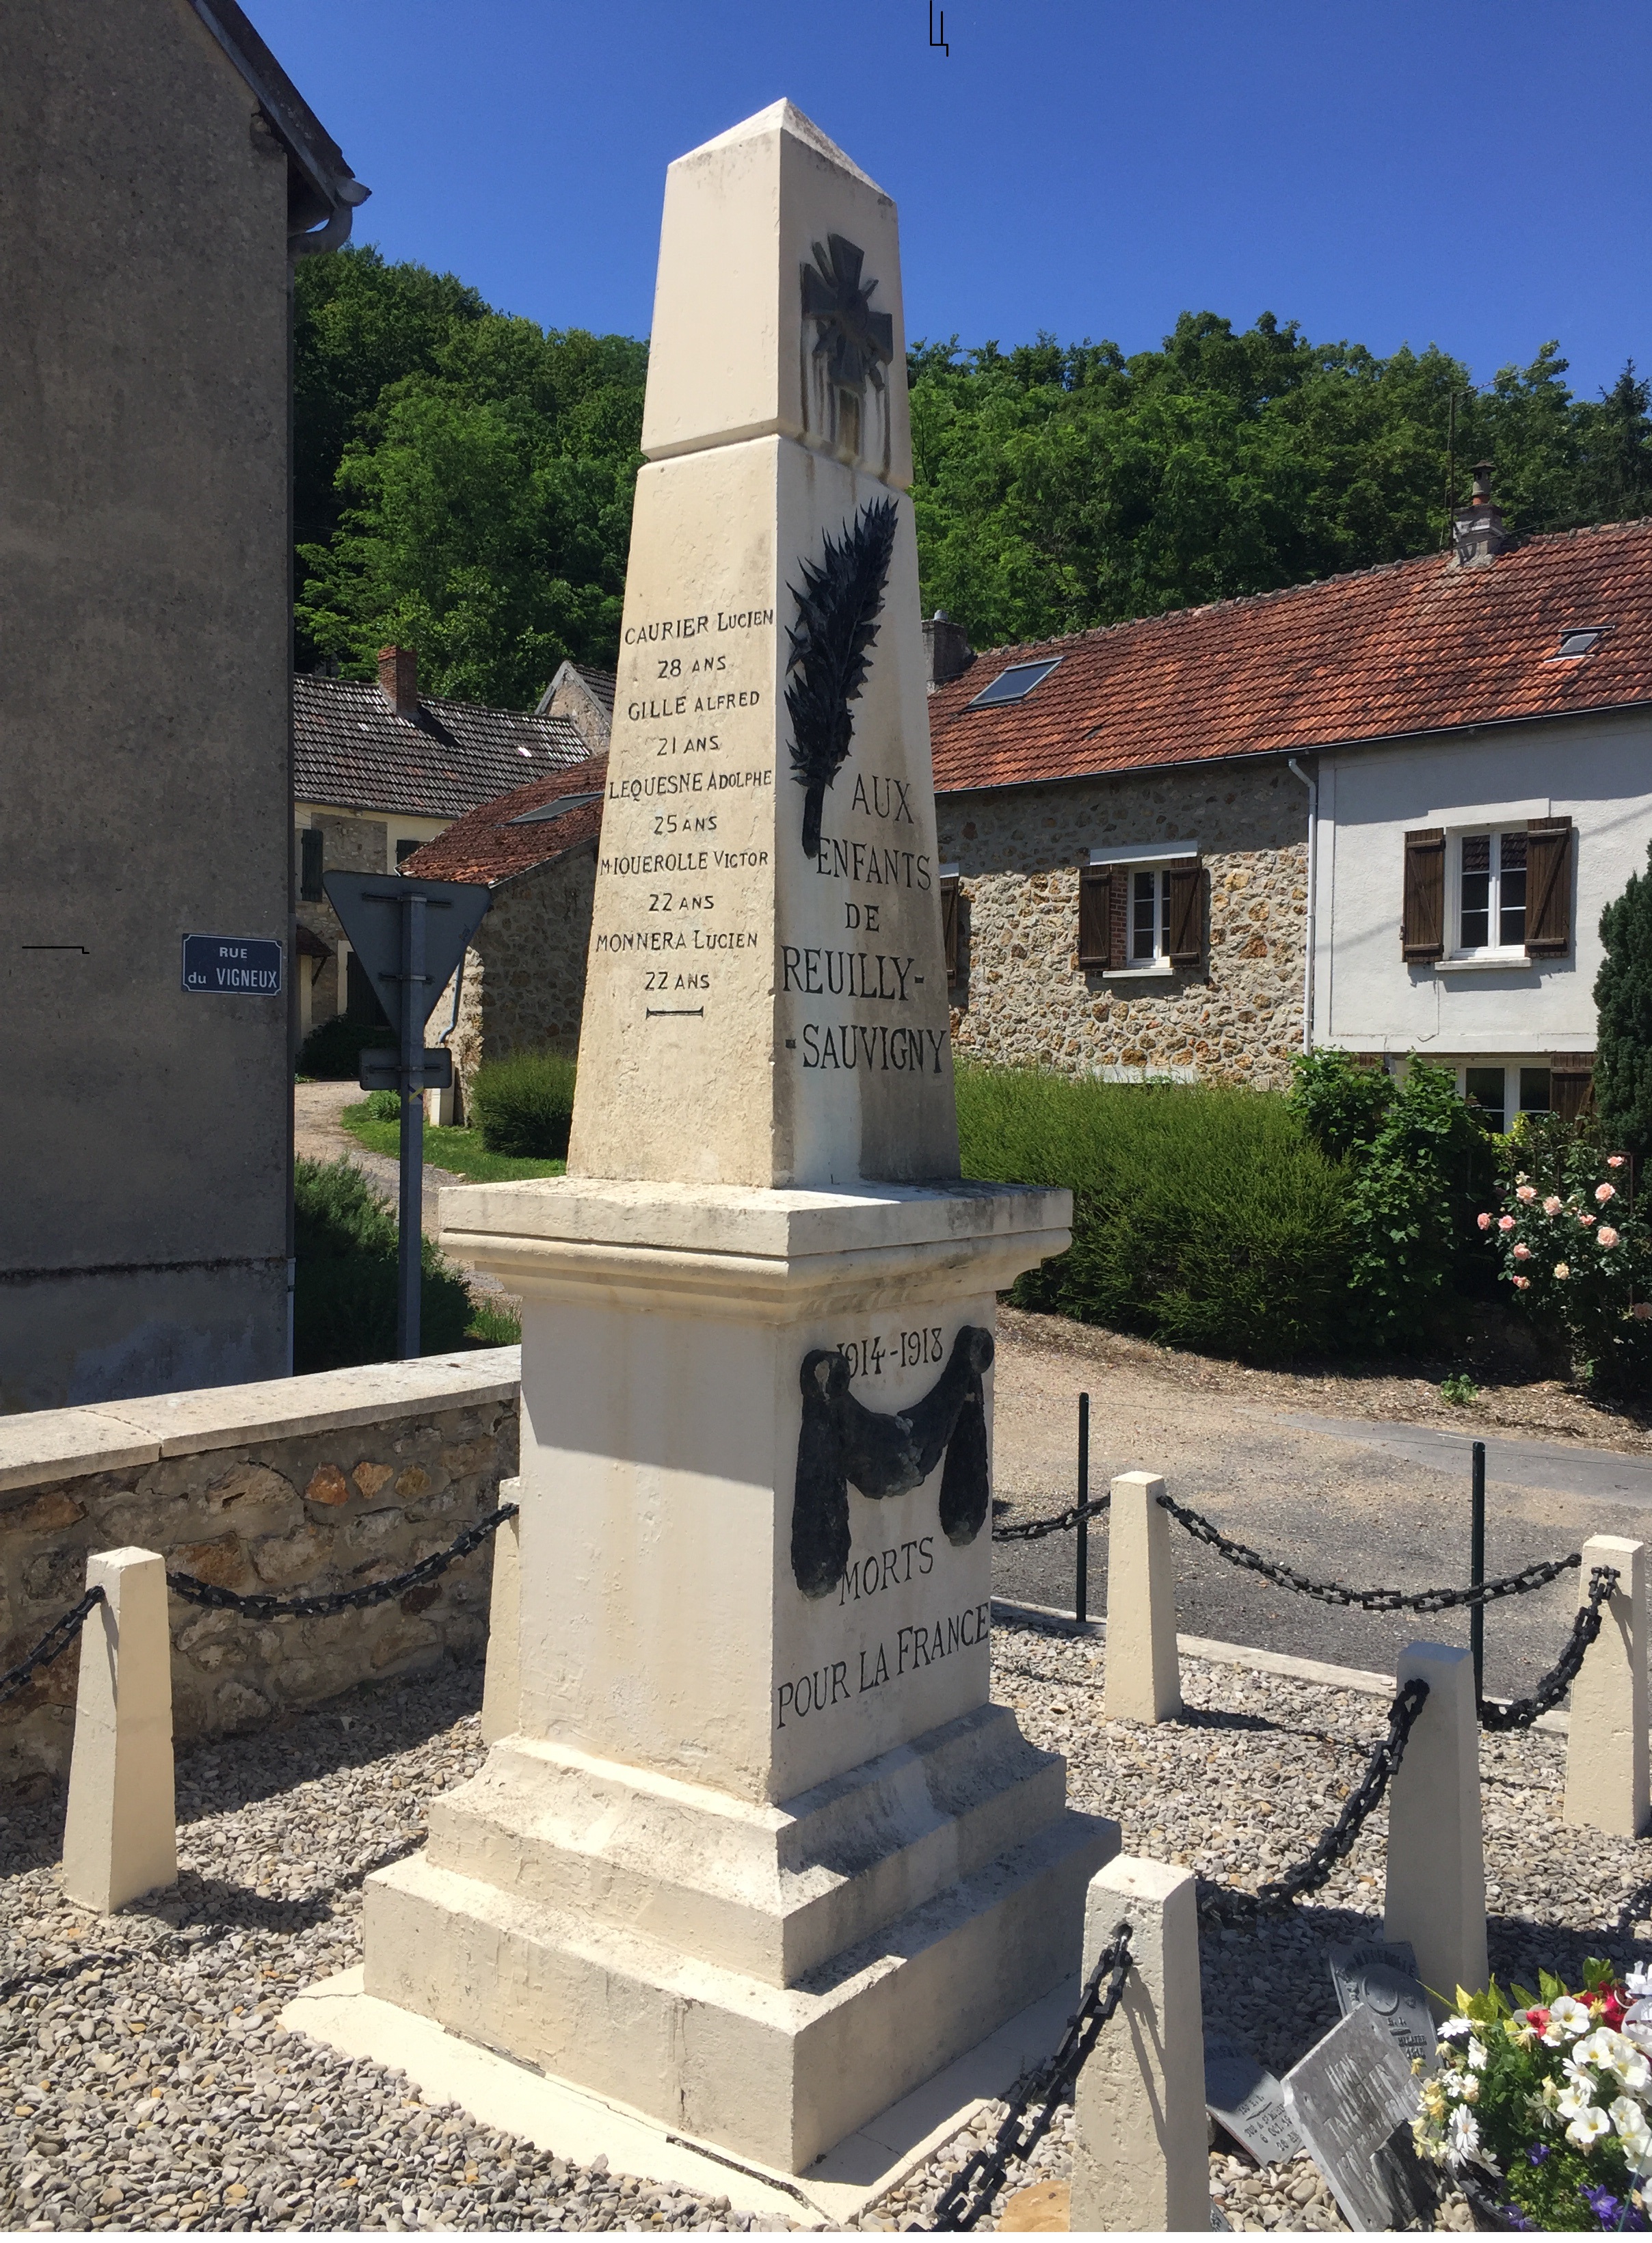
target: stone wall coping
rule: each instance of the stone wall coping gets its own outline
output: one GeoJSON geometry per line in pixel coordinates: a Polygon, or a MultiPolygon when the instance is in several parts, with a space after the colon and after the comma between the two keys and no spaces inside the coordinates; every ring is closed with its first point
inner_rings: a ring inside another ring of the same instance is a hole
{"type": "Polygon", "coordinates": [[[554,1241],[790,1260],[875,1247],[893,1248],[1062,1230],[1070,1224],[1070,1196],[1066,1190],[952,1180],[928,1186],[860,1183],[833,1190],[563,1178],[443,1189],[441,1200],[442,1234],[480,1243],[490,1237],[554,1241]]]}
{"type": "Polygon", "coordinates": [[[521,1384],[520,1347],[512,1346],[348,1368],[298,1377],[0,1417],[0,1491],[146,1465],[165,1458],[288,1438],[421,1412],[455,1410],[514,1397],[521,1384]]]}

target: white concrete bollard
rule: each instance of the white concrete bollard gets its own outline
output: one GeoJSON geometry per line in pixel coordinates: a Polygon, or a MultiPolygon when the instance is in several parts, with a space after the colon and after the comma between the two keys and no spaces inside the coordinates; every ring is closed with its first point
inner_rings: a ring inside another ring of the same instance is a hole
{"type": "Polygon", "coordinates": [[[1599,1535],[1583,1544],[1581,1580],[1587,1585],[1593,1567],[1610,1566],[1620,1573],[1619,1587],[1602,1609],[1601,1633],[1587,1653],[1572,1691],[1564,1814],[1567,1822],[1634,1839],[1646,1828],[1649,1814],[1649,1719],[1646,1546],[1638,1541],[1599,1535]]]}
{"type": "Polygon", "coordinates": [[[1161,1862],[1119,1856],[1097,1874],[1088,1888],[1083,1953],[1084,1979],[1122,1920],[1129,1921],[1131,1962],[1119,2010],[1102,2031],[1076,2082],[1070,2226],[1073,2232],[1208,2230],[1210,2208],[1197,1881],[1192,1872],[1161,1862]]]}
{"type": "Polygon", "coordinates": [[[1181,1714],[1175,1602],[1175,1571],[1170,1546],[1169,1515],[1156,1500],[1165,1486],[1162,1476],[1133,1471],[1112,1479],[1109,1519],[1107,1616],[1104,1716],[1155,1724],[1181,1714]]]}
{"type": "Polygon", "coordinates": [[[93,1608],[82,1631],[74,1735],[64,1843],[63,1889],[71,1900],[105,1913],[176,1880],[177,1869],[171,1660],[165,1558],[131,1547],[92,1554],[87,1561],[87,1586],[103,1586],[107,1601],[93,1608]]]}
{"type": "MultiPolygon", "coordinates": [[[[489,1745],[520,1728],[520,1512],[516,1517],[504,1522],[494,1533],[489,1633],[481,1721],[482,1741],[489,1745]]],[[[498,1502],[521,1501],[521,1478],[501,1482],[498,1502]]]]}
{"type": "Polygon", "coordinates": [[[1459,1985],[1475,1992],[1488,1984],[1478,1713],[1471,1651],[1425,1641],[1407,1645],[1397,1668],[1398,1686],[1420,1676],[1431,1687],[1389,1788],[1385,1937],[1411,1942],[1421,1983],[1440,2000],[1440,2015],[1450,2006],[1459,1985]]]}

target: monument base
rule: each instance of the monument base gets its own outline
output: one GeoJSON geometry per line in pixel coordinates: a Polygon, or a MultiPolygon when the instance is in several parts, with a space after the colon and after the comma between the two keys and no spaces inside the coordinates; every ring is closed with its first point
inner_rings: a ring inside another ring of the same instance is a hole
{"type": "Polygon", "coordinates": [[[1086,1884],[1118,1848],[1117,1826],[1066,1810],[1064,1762],[1028,1745],[1010,1712],[990,1704],[990,1365],[995,1297],[1022,1269],[1067,1244],[1065,1195],[977,1185],[783,1191],[565,1180],[448,1194],[443,1233],[523,1296],[523,1426],[515,1628],[489,1690],[495,1744],[478,1776],[432,1802],[428,1848],[367,1883],[365,1994],[775,2171],[799,2172],[1077,1970],[1086,1884]],[[834,1364],[836,1402],[815,1374],[834,1364]]]}
{"type": "Polygon", "coordinates": [[[1028,1746],[1005,1710],[989,1706],[795,1801],[761,1808],[515,1736],[496,1746],[482,1776],[433,1808],[430,1846],[369,1879],[366,1893],[366,1991],[474,2041],[779,2170],[796,2173],[1074,1971],[1087,1882],[1119,1848],[1117,1824],[1063,1809],[1064,1763],[1028,1746]]]}

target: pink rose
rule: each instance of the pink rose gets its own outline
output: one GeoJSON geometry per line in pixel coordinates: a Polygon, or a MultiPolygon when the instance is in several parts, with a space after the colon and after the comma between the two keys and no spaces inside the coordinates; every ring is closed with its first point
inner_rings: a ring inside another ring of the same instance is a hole
{"type": "Polygon", "coordinates": [[[1517,1289],[1523,1290],[1528,1289],[1530,1282],[1528,1278],[1520,1276],[1514,1276],[1511,1282],[1517,1289]]]}
{"type": "Polygon", "coordinates": [[[1568,1278],[1570,1275],[1569,1265],[1563,1262],[1556,1263],[1554,1268],[1554,1274],[1556,1278],[1561,1279],[1568,1278]]]}
{"type": "Polygon", "coordinates": [[[1537,1196],[1535,1188],[1528,1184],[1522,1184],[1517,1188],[1515,1197],[1523,1202],[1530,1202],[1537,1196]]]}
{"type": "Polygon", "coordinates": [[[1523,1243],[1518,1243],[1513,1249],[1514,1256],[1518,1260],[1530,1259],[1531,1249],[1523,1243]]]}
{"type": "Polygon", "coordinates": [[[1493,1219],[1490,1214],[1483,1212],[1477,1216],[1478,1228],[1482,1231],[1486,1231],[1490,1229],[1493,1219]]]}
{"type": "Polygon", "coordinates": [[[1620,1235],[1615,1229],[1608,1225],[1601,1225],[1596,1233],[1598,1243],[1604,1248],[1610,1248],[1619,1243],[1620,1235]]]}
{"type": "Polygon", "coordinates": [[[1603,1204],[1616,1196],[1615,1186],[1607,1182],[1603,1182],[1595,1188],[1594,1197],[1598,1203],[1603,1204]]]}
{"type": "Polygon", "coordinates": [[[1581,1225],[1587,1227],[1595,1223],[1597,1219],[1594,1213],[1586,1211],[1579,1214],[1578,1220],[1581,1225]]]}
{"type": "Polygon", "coordinates": [[[1609,1168],[1615,1169],[1624,1166],[1626,1160],[1626,1155],[1620,1154],[1607,1157],[1607,1164],[1609,1168]]]}
{"type": "Polygon", "coordinates": [[[1498,1229],[1505,1233],[1514,1229],[1515,1225],[1514,1217],[1506,1214],[1499,1219],[1498,1229]]]}
{"type": "Polygon", "coordinates": [[[1542,1202],[1544,1212],[1552,1216],[1561,1211],[1563,1203],[1559,1197],[1552,1196],[1542,1202]]]}

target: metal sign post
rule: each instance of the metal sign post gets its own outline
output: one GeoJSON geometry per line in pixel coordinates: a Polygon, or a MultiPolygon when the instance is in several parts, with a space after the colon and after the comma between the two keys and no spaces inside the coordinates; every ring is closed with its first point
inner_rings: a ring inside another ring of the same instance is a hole
{"type": "Polygon", "coordinates": [[[325,890],[398,1038],[396,1051],[366,1049],[361,1054],[359,1080],[363,1088],[394,1088],[400,1095],[400,1137],[397,1354],[403,1360],[421,1352],[423,1092],[428,1087],[448,1088],[453,1080],[451,1054],[423,1047],[424,1026],[442,990],[462,963],[469,940],[489,907],[490,893],[485,886],[377,875],[331,873],[324,880],[325,890]]]}

